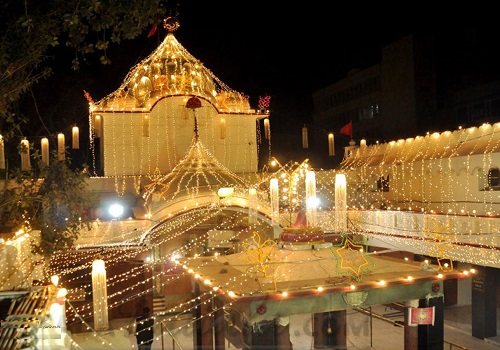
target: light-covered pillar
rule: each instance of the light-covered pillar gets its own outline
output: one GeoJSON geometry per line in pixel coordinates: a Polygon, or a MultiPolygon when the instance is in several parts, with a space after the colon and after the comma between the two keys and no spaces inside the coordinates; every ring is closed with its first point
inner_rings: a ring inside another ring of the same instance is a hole
{"type": "Polygon", "coordinates": [[[249,224],[253,224],[257,222],[257,200],[256,195],[257,197],[257,192],[255,188],[250,188],[249,191],[249,203],[248,207],[249,213],[248,211],[249,218],[248,220],[249,224]]]}
{"type": "Polygon", "coordinates": [[[97,259],[93,261],[92,268],[92,285],[93,297],[94,319],[94,329],[97,331],[107,330],[109,327],[108,315],[106,275],[105,264],[102,259],[97,259]]]}
{"type": "Polygon", "coordinates": [[[336,174],[335,179],[335,231],[340,232],[347,230],[347,211],[346,188],[346,179],[345,174],[336,174]]]}
{"type": "Polygon", "coordinates": [[[306,188],[306,205],[307,223],[309,227],[317,227],[317,207],[318,203],[316,195],[316,183],[315,172],[311,170],[306,172],[305,186],[306,188]]]}
{"type": "Polygon", "coordinates": [[[270,183],[270,190],[271,212],[271,217],[273,225],[275,225],[279,223],[279,188],[278,179],[276,178],[271,178],[270,183]]]}

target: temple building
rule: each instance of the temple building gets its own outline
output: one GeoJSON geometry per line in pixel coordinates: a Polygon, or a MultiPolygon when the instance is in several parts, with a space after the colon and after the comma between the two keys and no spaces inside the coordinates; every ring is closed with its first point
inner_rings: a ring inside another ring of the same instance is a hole
{"type": "Polygon", "coordinates": [[[335,169],[318,169],[307,160],[281,162],[272,155],[269,121],[271,114],[265,99],[252,108],[247,96],[228,87],[178,42],[174,34],[179,24],[174,17],[163,22],[168,34],[155,51],[131,69],[119,88],[97,102],[88,98],[93,172],[87,182],[97,199],[95,207],[89,209],[90,227],[82,231],[73,248],[54,253],[47,262],[29,252],[30,241],[38,239],[37,232],[18,232],[2,239],[0,297],[9,302],[0,339],[2,349],[87,347],[79,341],[97,338],[102,349],[135,346],[136,319],[145,305],[150,306],[155,324],[155,342],[178,343],[173,331],[192,329],[191,349],[300,349],[292,343],[291,323],[295,316],[306,315],[312,320],[309,329],[312,349],[348,349],[348,311],[361,311],[383,304],[402,314],[403,349],[443,349],[445,306],[459,304],[472,305],[472,336],[481,339],[496,336],[500,216],[499,186],[500,148],[500,122],[383,143],[352,142],[346,149],[341,164],[335,169]]]}

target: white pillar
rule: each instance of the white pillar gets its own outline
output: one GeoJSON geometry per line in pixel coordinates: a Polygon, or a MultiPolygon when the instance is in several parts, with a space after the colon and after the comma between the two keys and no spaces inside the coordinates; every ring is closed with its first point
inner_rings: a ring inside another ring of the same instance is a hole
{"type": "Polygon", "coordinates": [[[24,171],[28,171],[31,169],[30,158],[29,142],[27,139],[23,139],[22,141],[21,139],[21,170],[24,171]]]}
{"type": "Polygon", "coordinates": [[[45,137],[41,139],[41,151],[42,163],[47,166],[49,165],[49,141],[47,137],[45,137]]]}
{"type": "Polygon", "coordinates": [[[93,260],[92,269],[92,284],[93,298],[94,320],[94,329],[97,331],[107,330],[109,327],[108,315],[106,275],[105,265],[104,261],[100,259],[93,260]]]}
{"type": "Polygon", "coordinates": [[[58,160],[65,160],[65,136],[63,133],[59,133],[58,136],[58,160]]]}

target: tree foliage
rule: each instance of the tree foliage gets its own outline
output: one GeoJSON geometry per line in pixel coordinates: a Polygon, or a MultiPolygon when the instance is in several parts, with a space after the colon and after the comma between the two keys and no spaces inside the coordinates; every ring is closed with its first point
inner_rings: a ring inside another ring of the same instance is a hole
{"type": "Polygon", "coordinates": [[[72,170],[70,166],[71,160],[67,155],[65,160],[58,160],[56,151],[52,156],[50,166],[44,165],[36,152],[34,156],[37,165],[29,171],[17,170],[12,178],[3,181],[3,186],[0,190],[0,232],[10,232],[20,229],[36,229],[41,231],[41,242],[33,247],[33,251],[44,255],[70,248],[78,237],[80,230],[89,223],[86,219],[86,210],[92,203],[92,194],[88,190],[86,180],[88,176],[86,170],[72,170]]]}
{"type": "Polygon", "coordinates": [[[109,0],[55,0],[33,1],[4,0],[0,4],[0,124],[3,136],[8,136],[7,128],[12,132],[23,120],[20,115],[16,115],[14,105],[31,86],[52,73],[49,57],[53,54],[52,49],[59,46],[67,47],[73,50],[74,54],[71,64],[74,70],[78,70],[81,62],[85,61],[89,56],[98,55],[101,64],[111,64],[106,52],[111,43],[118,44],[126,39],[133,39],[154,24],[161,22],[167,10],[162,3],[166,0],[137,0],[131,1],[109,0]]]}

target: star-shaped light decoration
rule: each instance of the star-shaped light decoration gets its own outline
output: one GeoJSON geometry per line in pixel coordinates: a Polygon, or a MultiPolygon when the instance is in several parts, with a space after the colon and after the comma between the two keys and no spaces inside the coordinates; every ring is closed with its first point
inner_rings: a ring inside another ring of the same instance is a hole
{"type": "Polygon", "coordinates": [[[165,185],[161,182],[163,177],[159,169],[160,168],[156,168],[152,176],[149,177],[151,181],[150,183],[144,186],[145,193],[144,198],[146,199],[151,195],[158,189],[162,190],[165,185]]]}
{"type": "Polygon", "coordinates": [[[429,255],[437,258],[438,265],[440,270],[444,272],[449,272],[453,271],[453,263],[450,252],[455,248],[451,241],[451,236],[445,232],[450,232],[450,226],[447,224],[441,224],[436,220],[431,220],[429,225],[424,229],[424,237],[434,242],[429,250],[429,255]]]}
{"type": "Polygon", "coordinates": [[[360,280],[364,271],[368,268],[370,264],[365,253],[365,245],[358,243],[354,243],[346,234],[340,246],[330,248],[333,254],[338,258],[336,264],[337,272],[343,274],[349,274],[353,280],[358,281],[360,280]]]}
{"type": "MultiPolygon", "coordinates": [[[[256,281],[259,282],[259,277],[266,277],[272,272],[276,271],[278,260],[275,253],[277,244],[275,240],[269,239],[262,242],[262,238],[258,232],[254,231],[252,237],[252,242],[248,243],[246,242],[241,245],[246,255],[246,260],[252,264],[247,270],[247,273],[255,276],[256,281]]],[[[275,287],[276,288],[275,280],[273,280],[275,287]]]]}

